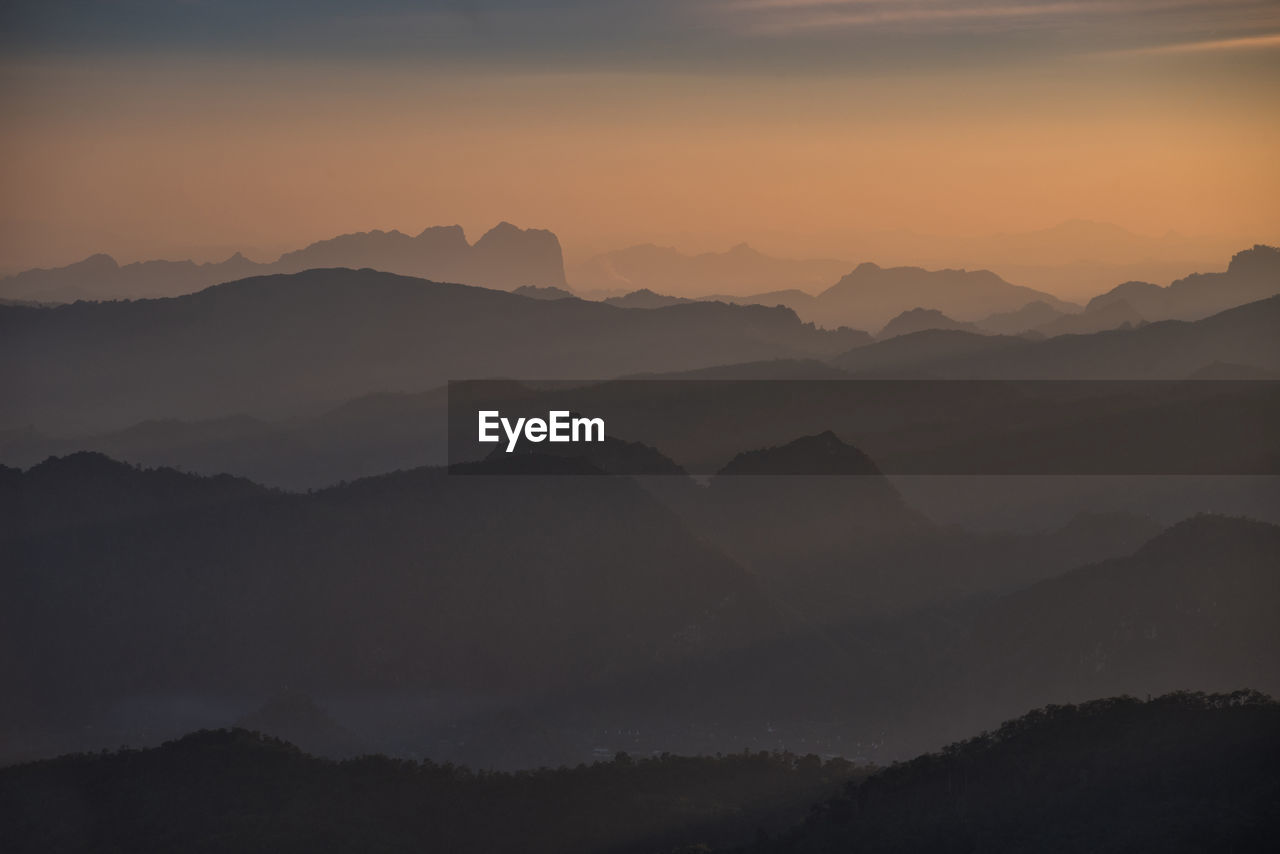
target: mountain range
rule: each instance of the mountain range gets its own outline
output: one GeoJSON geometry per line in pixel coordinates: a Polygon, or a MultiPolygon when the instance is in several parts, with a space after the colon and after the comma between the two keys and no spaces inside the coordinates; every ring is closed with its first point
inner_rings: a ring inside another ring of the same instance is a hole
{"type": "Polygon", "coordinates": [[[1233,256],[1226,271],[1218,273],[1197,273],[1174,281],[1166,287],[1138,281],[1126,282],[1090,300],[1085,313],[1097,312],[1124,303],[1128,310],[1149,321],[1169,319],[1196,320],[1238,305],[1270,297],[1280,292],[1280,248],[1257,245],[1233,256]]]}
{"type": "Polygon", "coordinates": [[[237,253],[223,262],[198,264],[190,261],[149,261],[120,265],[107,254],[97,254],[75,264],[51,269],[34,269],[0,279],[0,297],[41,302],[71,302],[78,300],[136,299],[177,296],[246,277],[332,267],[367,268],[410,276],[510,290],[519,286],[564,287],[565,280],[561,247],[555,234],[545,230],[523,230],[503,221],[471,245],[460,226],[429,227],[415,236],[379,230],[342,235],[285,254],[272,263],[257,263],[237,253]]]}
{"type": "Polygon", "coordinates": [[[276,493],[243,480],[137,469],[90,453],[51,460],[25,471],[0,468],[0,539],[12,560],[2,580],[0,668],[15,697],[1,722],[22,756],[153,737],[248,716],[287,686],[321,698],[347,699],[339,723],[379,750],[441,740],[435,755],[517,764],[558,761],[586,752],[602,727],[624,727],[644,733],[637,743],[707,752],[735,743],[765,743],[761,720],[773,719],[786,743],[892,731],[881,749],[897,756],[1041,698],[1202,682],[1218,666],[1239,683],[1268,688],[1274,648],[1264,616],[1274,604],[1275,526],[1211,517],[1191,521],[1163,535],[1150,520],[1096,517],[1044,534],[976,535],[937,526],[910,508],[860,451],[825,433],[740,456],[705,487],[675,476],[643,481],[603,476],[589,460],[523,455],[482,466],[477,478],[420,468],[304,494],[276,493]],[[1131,612],[1156,625],[1138,664],[1083,681],[1073,649],[1102,649],[1131,612]],[[1181,618],[1182,598],[1134,600],[1170,553],[1191,592],[1211,583],[1218,609],[1206,618],[1181,618]],[[1025,605],[1008,595],[1068,604],[1075,635],[1042,631],[1033,645],[1008,640],[1025,605]],[[835,456],[847,476],[778,476],[777,471],[814,471],[835,456]],[[834,728],[814,724],[844,707],[846,718],[834,728]],[[1107,558],[1106,570],[1071,570],[1107,558]],[[972,695],[973,685],[1007,679],[972,695]]]}
{"type": "Polygon", "coordinates": [[[1206,849],[1205,840],[1229,840],[1231,851],[1254,854],[1270,851],[1279,828],[1273,804],[1280,793],[1280,704],[1256,692],[1240,690],[1225,694],[1174,693],[1145,700],[1117,697],[1032,710],[936,752],[882,768],[783,752],[736,752],[714,757],[613,755],[586,765],[495,774],[427,759],[404,761],[377,754],[337,763],[308,754],[284,740],[244,729],[201,730],[150,749],[123,749],[47,760],[0,770],[0,816],[12,854],[150,849],[153,843],[214,854],[264,850],[288,854],[369,850],[398,854],[430,849],[465,854],[644,854],[650,852],[789,854],[854,850],[878,854],[976,850],[1082,852],[1109,851],[1118,838],[1134,849],[1189,854],[1206,849]]]}
{"type": "Polygon", "coordinates": [[[853,350],[832,360],[833,365],[861,376],[987,379],[1185,379],[1215,363],[1240,365],[1270,371],[1280,370],[1280,344],[1273,332],[1280,323],[1280,296],[1274,296],[1192,322],[1170,320],[1088,334],[1066,334],[1040,341],[1004,335],[985,335],[959,330],[928,330],[892,338],[853,350]]]}
{"type": "Polygon", "coordinates": [[[682,297],[699,297],[710,293],[743,296],[766,290],[794,289],[802,291],[814,291],[828,286],[850,268],[847,262],[831,259],[790,260],[766,255],[742,243],[723,253],[684,254],[673,248],[644,244],[597,255],[571,269],[569,277],[575,288],[582,292],[629,292],[646,289],[682,297]]]}
{"type": "Polygon", "coordinates": [[[490,289],[432,282],[368,270],[331,269],[247,279],[174,298],[125,302],[83,303],[47,308],[0,306],[0,368],[8,394],[7,427],[30,425],[77,432],[117,429],[154,418],[217,418],[233,413],[273,418],[317,411],[369,393],[425,391],[457,378],[498,376],[602,378],[643,371],[684,369],[764,359],[830,357],[868,340],[865,333],[823,331],[801,322],[790,309],[697,302],[653,310],[629,310],[577,299],[541,300],[490,289]]]}

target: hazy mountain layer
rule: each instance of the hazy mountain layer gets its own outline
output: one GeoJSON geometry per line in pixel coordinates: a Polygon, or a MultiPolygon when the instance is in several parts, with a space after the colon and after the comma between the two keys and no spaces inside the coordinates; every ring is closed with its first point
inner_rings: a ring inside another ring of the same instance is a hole
{"type": "Polygon", "coordinates": [[[460,226],[430,227],[415,236],[378,230],[342,235],[284,254],[276,262],[256,263],[237,253],[224,262],[199,264],[188,261],[150,261],[119,265],[109,255],[101,254],[61,268],[30,270],[0,279],[0,297],[55,302],[168,297],[191,293],[213,285],[257,275],[300,272],[307,269],[336,267],[365,268],[430,279],[510,290],[518,286],[563,287],[565,282],[560,243],[552,232],[538,229],[522,230],[504,221],[481,237],[474,245],[468,243],[460,226]]]}
{"type": "Polygon", "coordinates": [[[148,418],[218,418],[230,413],[277,417],[318,410],[371,392],[421,392],[457,378],[504,376],[540,378],[601,378],[642,371],[665,371],[781,357],[827,358],[865,341],[862,335],[815,330],[786,309],[695,302],[654,310],[627,310],[580,300],[537,300],[499,291],[413,279],[375,271],[334,269],[242,280],[173,299],[74,305],[51,308],[0,307],[0,363],[7,394],[9,427],[30,425],[78,432],[117,429],[148,418]]]}
{"type": "Polygon", "coordinates": [[[914,308],[898,315],[888,322],[875,336],[879,341],[903,335],[932,329],[959,330],[981,334],[982,330],[973,323],[957,321],[934,309],[914,308]]]}
{"type": "Polygon", "coordinates": [[[899,337],[854,350],[831,361],[851,373],[897,376],[986,379],[1184,379],[1217,361],[1267,370],[1280,370],[1280,339],[1274,333],[1280,326],[1280,296],[1236,307],[1195,322],[1165,321],[1142,326],[1083,335],[1064,335],[1039,342],[1004,336],[983,336],[961,331],[932,330],[899,337]]]}
{"type": "Polygon", "coordinates": [[[492,763],[568,761],[602,739],[646,749],[719,750],[733,745],[822,744],[825,752],[898,756],[998,714],[1098,688],[1135,691],[1201,684],[1218,672],[1264,688],[1275,647],[1259,616],[1274,606],[1275,592],[1262,567],[1277,565],[1275,527],[1229,520],[1194,521],[1107,570],[1115,590],[1080,587],[1098,572],[1068,573],[1052,596],[1077,636],[1053,633],[1034,643],[991,640],[1019,607],[982,602],[1086,563],[1128,553],[1156,530],[1149,520],[1097,517],[1042,535],[977,536],[936,527],[909,509],[854,448],[820,436],[745,457],[705,488],[674,476],[644,483],[592,475],[586,463],[529,456],[503,462],[565,477],[464,476],[421,470],[366,480],[307,495],[275,494],[243,481],[137,470],[88,454],[50,461],[27,472],[0,470],[5,552],[13,557],[3,581],[0,666],[17,699],[4,710],[11,756],[156,738],[193,721],[230,724],[289,688],[341,703],[336,721],[371,746],[400,752],[448,738],[435,754],[492,763]],[[1071,636],[1081,649],[1106,649],[1116,610],[1140,612],[1142,584],[1123,579],[1160,568],[1165,553],[1180,574],[1212,574],[1217,612],[1212,620],[1179,618],[1180,601],[1155,596],[1142,616],[1161,627],[1138,666],[1086,683],[1054,646],[1071,636]],[[811,465],[834,454],[863,475],[763,478],[747,472],[811,465]]]}
{"type": "Polygon", "coordinates": [[[1132,311],[1149,321],[1169,319],[1196,320],[1238,305],[1268,298],[1280,293],[1280,248],[1258,245],[1233,256],[1227,270],[1219,273],[1198,273],[1176,280],[1166,287],[1138,281],[1126,282],[1090,300],[1088,310],[1092,312],[1117,303],[1126,303],[1132,311]]]}
{"type": "Polygon", "coordinates": [[[741,296],[767,290],[796,289],[800,291],[815,291],[827,287],[850,268],[847,262],[828,259],[789,260],[767,256],[742,243],[726,252],[686,255],[672,248],[645,244],[610,252],[593,257],[570,271],[572,283],[580,289],[619,290],[633,291],[645,289],[685,297],[698,297],[712,292],[741,296]]]}

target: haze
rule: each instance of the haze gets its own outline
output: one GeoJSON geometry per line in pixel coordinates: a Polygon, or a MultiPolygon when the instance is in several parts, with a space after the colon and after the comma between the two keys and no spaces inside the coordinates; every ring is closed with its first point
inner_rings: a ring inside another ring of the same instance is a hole
{"type": "Polygon", "coordinates": [[[705,252],[745,240],[767,252],[905,263],[950,261],[906,256],[904,232],[942,237],[1036,230],[1075,218],[1111,223],[1150,237],[1171,231],[1215,242],[1199,261],[1280,232],[1280,12],[1273,3],[1123,2],[847,2],[752,0],[745,2],[655,3],[641,16],[635,4],[574,2],[443,4],[374,3],[354,15],[331,4],[112,4],[69,13],[70,3],[10,3],[3,14],[2,108],[10,118],[3,140],[0,270],[67,263],[102,250],[124,261],[158,257],[219,259],[238,249],[260,259],[341,232],[461,223],[474,236],[502,218],[558,232],[569,261],[645,240],[705,252]]]}

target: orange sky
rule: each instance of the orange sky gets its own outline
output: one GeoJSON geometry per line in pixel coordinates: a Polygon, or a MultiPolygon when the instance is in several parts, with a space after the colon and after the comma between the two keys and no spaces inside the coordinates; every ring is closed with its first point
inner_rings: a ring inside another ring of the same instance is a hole
{"type": "Polygon", "coordinates": [[[570,259],[650,239],[700,251],[748,240],[774,253],[849,256],[850,236],[899,229],[943,236],[1033,230],[1074,218],[1112,222],[1143,234],[1220,235],[1239,242],[1280,239],[1280,39],[1252,36],[1255,43],[1213,42],[1075,53],[1046,62],[1024,57],[989,67],[974,63],[882,71],[798,69],[772,75],[736,70],[436,68],[398,59],[326,62],[209,56],[33,54],[6,59],[0,96],[7,119],[1,146],[0,269],[66,262],[103,250],[127,261],[147,257],[220,257],[239,247],[263,257],[345,231],[461,223],[473,239],[500,219],[556,230],[570,259]]]}

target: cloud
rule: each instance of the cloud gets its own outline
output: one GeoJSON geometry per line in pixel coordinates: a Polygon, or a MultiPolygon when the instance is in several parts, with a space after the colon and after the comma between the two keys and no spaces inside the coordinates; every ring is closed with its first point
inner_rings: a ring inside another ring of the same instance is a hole
{"type": "Polygon", "coordinates": [[[1276,5],[1268,0],[1030,0],[727,0],[720,7],[726,25],[746,34],[777,36],[835,33],[853,30],[944,33],[950,30],[1003,31],[1013,29],[1060,29],[1078,36],[1092,31],[1108,38],[1128,37],[1132,42],[1159,32],[1247,31],[1268,26],[1280,18],[1276,5]]]}
{"type": "Polygon", "coordinates": [[[1208,52],[1280,49],[1280,32],[1264,35],[1178,43],[1129,50],[1125,53],[1140,55],[1179,54],[1208,52]]]}

